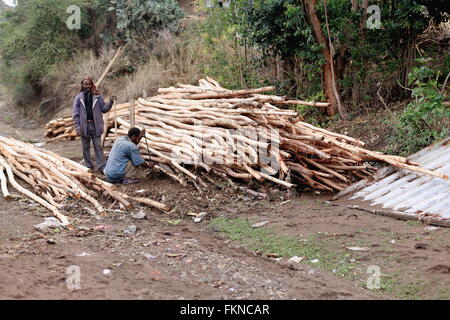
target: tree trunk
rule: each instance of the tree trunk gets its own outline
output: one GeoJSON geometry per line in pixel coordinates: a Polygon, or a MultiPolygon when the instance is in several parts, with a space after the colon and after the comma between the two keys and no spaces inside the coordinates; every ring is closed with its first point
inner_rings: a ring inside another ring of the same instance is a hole
{"type": "Polygon", "coordinates": [[[404,87],[408,87],[408,75],[411,71],[412,65],[415,58],[416,48],[416,42],[417,36],[414,32],[410,32],[408,36],[407,41],[402,50],[401,60],[400,81],[404,87]]]}
{"type": "MultiPolygon", "coordinates": [[[[353,67],[353,74],[352,99],[352,103],[354,106],[359,105],[361,98],[361,94],[365,88],[366,84],[365,77],[362,79],[358,76],[355,75],[360,72],[361,68],[355,64],[353,67]]],[[[366,36],[365,31],[367,19],[367,9],[369,4],[367,0],[362,0],[361,8],[359,8],[362,12],[362,16],[359,27],[359,41],[358,43],[362,46],[364,46],[366,36]]],[[[353,6],[353,1],[358,2],[357,0],[352,0],[352,10],[358,10],[358,5],[353,6]]],[[[366,60],[364,57],[361,62],[362,64],[362,69],[364,69],[366,64],[366,60]]]]}
{"type": "Polygon", "coordinates": [[[325,59],[325,62],[322,68],[324,80],[324,86],[325,94],[330,104],[327,109],[327,113],[330,117],[338,113],[338,101],[339,97],[333,89],[333,82],[334,82],[332,70],[333,66],[333,60],[324,34],[321,28],[321,24],[316,11],[315,7],[317,3],[317,0],[305,0],[304,2],[306,10],[307,15],[312,28],[316,40],[322,48],[322,53],[325,59]]]}
{"type": "Polygon", "coordinates": [[[88,10],[91,22],[92,29],[93,35],[93,47],[95,55],[98,59],[100,57],[99,44],[97,25],[96,17],[96,13],[94,8],[89,8],[88,10]]]}
{"type": "Polygon", "coordinates": [[[347,54],[347,50],[345,46],[341,45],[337,51],[337,52],[334,57],[335,62],[336,78],[338,80],[342,80],[344,76],[346,67],[348,62],[348,60],[346,56],[347,54]]]}

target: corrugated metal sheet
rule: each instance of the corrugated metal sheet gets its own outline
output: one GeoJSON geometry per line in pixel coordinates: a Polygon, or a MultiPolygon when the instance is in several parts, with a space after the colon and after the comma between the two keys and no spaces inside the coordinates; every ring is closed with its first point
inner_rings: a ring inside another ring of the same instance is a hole
{"type": "MultiPolygon", "coordinates": [[[[434,222],[443,222],[434,224],[450,225],[450,181],[428,176],[405,170],[396,171],[392,167],[388,167],[378,174],[379,177],[374,179],[374,181],[362,181],[352,186],[338,194],[335,198],[341,200],[345,199],[347,205],[352,206],[352,201],[359,201],[359,205],[353,205],[353,207],[365,207],[371,211],[375,208],[389,209],[398,216],[421,219],[425,217],[431,218],[434,222]]],[[[419,163],[421,167],[438,172],[446,174],[450,176],[450,137],[441,142],[426,148],[408,158],[412,161],[419,163]]]]}

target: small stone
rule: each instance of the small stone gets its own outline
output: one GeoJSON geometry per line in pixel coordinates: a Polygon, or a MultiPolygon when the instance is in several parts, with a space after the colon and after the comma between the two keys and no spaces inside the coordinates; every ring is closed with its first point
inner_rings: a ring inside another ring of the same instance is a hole
{"type": "Polygon", "coordinates": [[[392,239],[390,242],[393,244],[397,243],[396,242],[395,239],[392,239]]]}
{"type": "Polygon", "coordinates": [[[157,257],[157,256],[149,254],[150,253],[142,253],[143,256],[148,259],[156,259],[157,257]]]}
{"type": "Polygon", "coordinates": [[[315,259],[311,260],[311,263],[317,263],[320,261],[318,259],[315,259]]]}
{"type": "Polygon", "coordinates": [[[434,231],[438,229],[439,229],[439,227],[429,226],[428,226],[423,229],[426,231],[434,231]]]}
{"type": "Polygon", "coordinates": [[[307,274],[310,275],[314,275],[315,273],[315,269],[310,269],[307,274]]]}
{"type": "Polygon", "coordinates": [[[111,272],[111,270],[109,269],[104,269],[103,272],[104,275],[109,275],[111,272]]]}
{"type": "Polygon", "coordinates": [[[115,267],[119,267],[124,264],[122,263],[114,263],[113,266],[115,267]]]}
{"type": "Polygon", "coordinates": [[[48,240],[47,238],[47,243],[50,244],[56,244],[56,242],[53,238],[49,238],[48,240]]]}
{"type": "Polygon", "coordinates": [[[198,223],[202,221],[202,220],[207,214],[206,212],[202,212],[200,213],[194,217],[194,222],[198,223]]]}
{"type": "Polygon", "coordinates": [[[128,227],[124,230],[124,234],[128,236],[133,236],[135,235],[137,231],[137,227],[134,225],[132,225],[128,227]]]}
{"type": "Polygon", "coordinates": [[[136,213],[131,215],[132,218],[140,220],[145,219],[146,215],[144,211],[142,210],[140,210],[140,211],[136,213]]]}

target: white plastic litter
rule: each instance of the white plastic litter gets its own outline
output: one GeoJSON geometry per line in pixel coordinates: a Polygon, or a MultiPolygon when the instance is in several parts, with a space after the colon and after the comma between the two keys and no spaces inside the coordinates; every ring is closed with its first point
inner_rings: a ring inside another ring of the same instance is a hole
{"type": "Polygon", "coordinates": [[[346,247],[347,250],[356,251],[370,251],[370,248],[366,247],[346,247]]]}
{"type": "Polygon", "coordinates": [[[300,263],[304,258],[305,257],[301,257],[295,256],[291,258],[288,260],[296,263],[300,263]]]}
{"type": "Polygon", "coordinates": [[[269,223],[271,222],[269,221],[264,221],[256,223],[250,226],[253,228],[257,228],[262,227],[268,224],[269,223]]]}
{"type": "Polygon", "coordinates": [[[62,227],[62,225],[60,221],[57,218],[53,217],[49,217],[44,219],[45,221],[39,224],[35,225],[34,224],[34,228],[40,231],[43,231],[48,230],[51,228],[58,228],[62,227]]]}

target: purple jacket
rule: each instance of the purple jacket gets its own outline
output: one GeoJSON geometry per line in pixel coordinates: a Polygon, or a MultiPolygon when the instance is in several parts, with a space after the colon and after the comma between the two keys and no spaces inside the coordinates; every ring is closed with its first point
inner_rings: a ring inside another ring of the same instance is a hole
{"type": "MultiPolygon", "coordinates": [[[[81,131],[81,136],[88,137],[87,128],[87,115],[85,105],[83,92],[81,92],[75,97],[72,112],[75,129],[81,131]]],[[[92,108],[94,120],[95,130],[96,136],[101,136],[104,130],[104,125],[102,113],[108,112],[112,107],[112,102],[106,104],[102,96],[100,95],[93,95],[93,104],[92,108]]]]}

